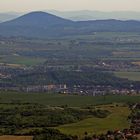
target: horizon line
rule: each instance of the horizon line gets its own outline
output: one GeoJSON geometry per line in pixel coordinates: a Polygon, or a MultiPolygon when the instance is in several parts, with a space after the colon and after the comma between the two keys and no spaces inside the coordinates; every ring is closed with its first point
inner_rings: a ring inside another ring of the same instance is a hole
{"type": "Polygon", "coordinates": [[[106,13],[119,12],[129,12],[140,13],[140,11],[128,10],[117,10],[111,11],[113,10],[109,11],[95,10],[85,10],[87,9],[79,10],[60,10],[52,9],[49,9],[45,10],[34,10],[20,11],[7,11],[3,12],[5,11],[1,12],[0,13],[19,13],[32,12],[38,12],[36,11],[45,12],[49,11],[47,12],[52,11],[65,12],[81,12],[79,11],[88,12],[102,12],[106,13]]]}

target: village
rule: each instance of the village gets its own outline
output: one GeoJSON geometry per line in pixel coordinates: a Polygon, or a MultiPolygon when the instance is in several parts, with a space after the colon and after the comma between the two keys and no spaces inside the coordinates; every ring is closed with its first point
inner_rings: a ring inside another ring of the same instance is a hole
{"type": "Polygon", "coordinates": [[[108,86],[99,86],[101,85],[95,86],[85,86],[75,85],[72,87],[70,87],[65,84],[62,84],[58,85],[42,85],[21,87],[0,87],[0,90],[9,91],[15,91],[29,93],[37,92],[38,93],[44,93],[61,94],[73,95],[90,96],[96,96],[113,95],[138,95],[140,94],[140,90],[129,89],[125,89],[119,88],[121,89],[116,89],[112,87],[108,86]]]}

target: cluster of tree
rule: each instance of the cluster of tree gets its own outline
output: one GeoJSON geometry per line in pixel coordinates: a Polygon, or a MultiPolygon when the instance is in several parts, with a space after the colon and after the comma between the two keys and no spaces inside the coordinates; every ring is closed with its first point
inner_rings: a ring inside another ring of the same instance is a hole
{"type": "Polygon", "coordinates": [[[53,127],[65,124],[77,122],[86,118],[91,117],[105,118],[106,117],[110,114],[110,112],[106,110],[88,109],[78,109],[66,107],[62,108],[63,107],[48,107],[36,104],[3,104],[1,105],[0,106],[0,133],[3,134],[16,134],[18,130],[26,128],[36,128],[53,127]]]}
{"type": "Polygon", "coordinates": [[[70,136],[70,135],[63,134],[58,130],[54,129],[50,129],[46,128],[47,129],[43,129],[42,132],[37,133],[34,137],[33,140],[74,140],[74,136],[70,136]]]}
{"type": "Polygon", "coordinates": [[[130,88],[130,84],[131,85],[135,83],[127,80],[128,79],[123,79],[115,77],[113,74],[95,70],[97,71],[84,72],[86,71],[68,71],[57,70],[53,71],[46,71],[42,72],[38,71],[25,74],[20,74],[16,76],[6,79],[2,80],[7,83],[11,83],[15,85],[21,86],[34,85],[38,85],[59,84],[67,84],[68,86],[81,85],[93,85],[110,86],[119,88],[123,87],[124,88],[130,88]]]}
{"type": "MultiPolygon", "coordinates": [[[[116,131],[108,130],[106,133],[97,135],[95,134],[91,135],[86,132],[85,133],[82,139],[77,136],[69,136],[62,134],[58,131],[53,129],[50,130],[46,129],[48,131],[43,131],[46,132],[38,135],[35,135],[34,139],[37,140],[48,140],[46,139],[52,140],[50,139],[57,140],[125,140],[123,139],[130,140],[138,140],[138,137],[137,137],[140,133],[140,104],[129,104],[132,111],[129,117],[128,117],[131,121],[132,124],[130,128],[125,129],[121,130],[114,130],[116,131]],[[57,134],[58,136],[58,137],[56,136],[57,134]]],[[[87,108],[92,109],[92,107],[89,107],[87,108]]]]}
{"type": "Polygon", "coordinates": [[[114,130],[116,131],[108,130],[106,133],[102,134],[97,134],[99,135],[93,134],[94,135],[88,134],[86,131],[85,133],[83,137],[84,138],[81,138],[76,135],[75,136],[67,135],[63,134],[59,131],[58,130],[45,128],[46,129],[44,129],[40,131],[36,131],[35,135],[34,136],[34,140],[125,140],[123,139],[130,140],[138,140],[137,134],[140,134],[140,131],[136,131],[132,129],[114,130]]]}

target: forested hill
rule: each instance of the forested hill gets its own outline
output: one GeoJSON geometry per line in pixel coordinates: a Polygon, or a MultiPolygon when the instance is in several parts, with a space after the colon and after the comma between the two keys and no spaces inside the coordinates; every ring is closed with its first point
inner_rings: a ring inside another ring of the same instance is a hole
{"type": "Polygon", "coordinates": [[[42,27],[42,29],[44,25],[44,27],[47,26],[45,27],[49,26],[53,26],[55,25],[57,26],[61,24],[64,25],[68,24],[73,23],[73,21],[65,19],[62,18],[48,13],[42,12],[33,12],[29,13],[25,15],[19,17],[10,21],[2,23],[2,25],[9,26],[31,26],[42,27]]]}
{"type": "Polygon", "coordinates": [[[100,20],[86,21],[82,21],[76,22],[62,18],[59,17],[48,13],[42,12],[32,12],[10,21],[5,22],[0,24],[0,35],[5,36],[16,36],[35,37],[53,37],[71,35],[75,35],[92,34],[95,32],[139,32],[140,30],[140,21],[128,20],[130,21],[123,21],[111,19],[109,20],[100,20]]]}

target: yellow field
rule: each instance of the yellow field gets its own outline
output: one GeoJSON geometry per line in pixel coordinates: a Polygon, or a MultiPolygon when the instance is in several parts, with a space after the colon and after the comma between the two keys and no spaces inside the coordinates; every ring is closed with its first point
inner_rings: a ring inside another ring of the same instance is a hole
{"type": "Polygon", "coordinates": [[[24,67],[22,65],[18,64],[8,64],[0,63],[0,65],[10,66],[11,67],[17,68],[24,67]]]}
{"type": "Polygon", "coordinates": [[[140,140],[140,134],[136,137],[138,137],[138,140],[140,140]]]}
{"type": "Polygon", "coordinates": [[[33,137],[31,136],[0,136],[0,140],[33,140],[33,137]]]}

